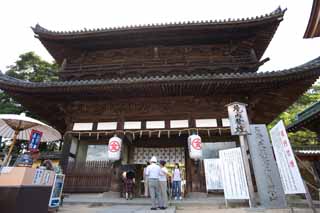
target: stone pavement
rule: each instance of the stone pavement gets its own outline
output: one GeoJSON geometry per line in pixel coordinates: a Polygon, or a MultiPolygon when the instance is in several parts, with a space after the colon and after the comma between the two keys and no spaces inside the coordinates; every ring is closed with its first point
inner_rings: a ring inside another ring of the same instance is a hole
{"type": "MultiPolygon", "coordinates": [[[[64,202],[66,204],[82,204],[89,205],[93,204],[100,205],[144,205],[148,206],[152,205],[150,199],[142,198],[135,198],[132,200],[128,200],[121,198],[111,196],[107,195],[100,193],[102,194],[70,194],[69,196],[65,197],[64,202]]],[[[225,204],[224,197],[222,196],[214,196],[212,197],[204,198],[200,198],[184,199],[181,201],[179,200],[175,201],[176,200],[170,200],[169,203],[172,206],[177,206],[181,205],[185,206],[187,205],[191,206],[195,204],[201,205],[202,204],[206,205],[207,204],[213,205],[219,207],[224,206],[225,204]]]]}
{"type": "MultiPolygon", "coordinates": [[[[223,208],[218,208],[211,206],[192,206],[180,207],[174,208],[176,207],[170,207],[170,209],[164,210],[151,211],[150,207],[138,205],[109,205],[111,206],[105,205],[101,206],[78,204],[80,205],[66,205],[58,210],[62,213],[313,213],[311,209],[301,208],[276,209],[268,209],[268,210],[260,208],[251,209],[247,208],[231,208],[227,209],[223,208]]],[[[319,208],[316,212],[320,212],[319,208]]]]}
{"type": "Polygon", "coordinates": [[[145,205],[141,206],[137,205],[118,205],[106,206],[102,206],[96,207],[98,206],[78,205],[66,205],[58,210],[60,211],[58,212],[73,213],[152,213],[156,212],[161,213],[175,213],[177,208],[173,207],[169,207],[168,209],[164,210],[151,211],[149,206],[145,206],[145,205]]]}
{"type": "MultiPolygon", "coordinates": [[[[127,200],[113,196],[110,194],[72,194],[64,198],[64,207],[59,210],[59,212],[72,213],[123,213],[127,212],[132,213],[145,213],[149,212],[178,213],[216,213],[269,213],[308,213],[313,211],[307,208],[306,200],[297,199],[289,201],[290,208],[273,210],[260,208],[250,209],[247,202],[237,203],[229,203],[231,207],[226,210],[224,198],[223,196],[211,196],[203,198],[187,198],[180,201],[170,200],[170,208],[165,211],[160,210],[154,211],[150,211],[151,204],[150,199],[140,198],[136,198],[132,200],[127,200]]],[[[315,206],[319,208],[320,206],[319,201],[314,201],[315,206]]]]}
{"type": "MultiPolygon", "coordinates": [[[[200,207],[183,207],[177,208],[176,213],[312,213],[314,212],[310,209],[300,208],[277,209],[269,209],[255,208],[251,209],[247,208],[242,208],[216,209],[209,206],[205,207],[206,206],[202,206],[200,207]]],[[[319,208],[316,212],[320,212],[319,208]]]]}
{"type": "MultiPolygon", "coordinates": [[[[129,205],[148,206],[152,205],[150,199],[142,198],[135,198],[132,200],[126,200],[122,198],[119,198],[111,194],[95,193],[90,194],[71,194],[64,198],[64,204],[75,204],[80,205],[78,204],[89,205],[129,205]]],[[[188,198],[181,200],[183,201],[177,200],[178,201],[172,200],[169,201],[169,205],[174,206],[180,207],[191,206],[191,207],[195,205],[198,206],[204,205],[205,206],[212,206],[216,208],[216,209],[220,209],[225,207],[225,201],[223,195],[214,195],[216,196],[211,196],[203,198],[204,197],[194,198],[188,198]]],[[[307,200],[295,199],[293,200],[288,200],[289,205],[290,207],[303,208],[307,207],[307,200]]],[[[248,202],[241,202],[239,203],[229,202],[230,207],[248,208],[248,202]]],[[[320,201],[314,201],[315,207],[320,208],[320,201]]]]}

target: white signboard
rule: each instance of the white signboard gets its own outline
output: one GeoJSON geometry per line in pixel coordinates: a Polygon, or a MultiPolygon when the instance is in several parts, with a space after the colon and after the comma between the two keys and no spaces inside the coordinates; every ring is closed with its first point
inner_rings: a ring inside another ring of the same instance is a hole
{"type": "Polygon", "coordinates": [[[59,207],[61,200],[62,190],[63,192],[64,181],[65,175],[61,174],[56,174],[55,177],[53,185],[49,202],[49,207],[56,208],[54,207],[59,207]]]}
{"type": "Polygon", "coordinates": [[[207,191],[212,190],[223,190],[223,186],[221,170],[220,165],[221,164],[220,159],[204,159],[204,165],[205,173],[206,185],[207,191]]]}
{"type": "Polygon", "coordinates": [[[6,174],[11,172],[14,167],[4,167],[0,168],[0,174],[6,174]]]}
{"type": "Polygon", "coordinates": [[[45,185],[49,185],[51,173],[51,171],[47,170],[45,170],[43,180],[43,184],[45,185]]]}
{"type": "Polygon", "coordinates": [[[33,179],[33,184],[41,184],[41,181],[43,177],[44,173],[45,170],[41,169],[36,169],[33,179]]]}
{"type": "Polygon", "coordinates": [[[242,103],[235,102],[228,105],[228,113],[230,124],[231,134],[234,135],[247,135],[249,132],[250,134],[250,128],[247,113],[245,105],[246,107],[246,105],[242,103]]]}
{"type": "Polygon", "coordinates": [[[224,196],[226,200],[249,199],[248,187],[246,178],[244,168],[241,152],[241,149],[239,148],[235,148],[224,150],[219,151],[220,160],[221,160],[222,177],[224,189],[224,196]]]}
{"type": "Polygon", "coordinates": [[[281,120],[271,129],[270,133],[273,147],[281,179],[285,194],[293,194],[306,193],[303,181],[291,147],[285,128],[283,121],[281,120]]]}

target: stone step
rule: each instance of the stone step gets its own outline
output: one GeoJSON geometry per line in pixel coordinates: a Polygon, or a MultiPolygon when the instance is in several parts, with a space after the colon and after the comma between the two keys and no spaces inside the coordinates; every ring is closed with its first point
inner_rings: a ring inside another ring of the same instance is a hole
{"type": "Polygon", "coordinates": [[[103,209],[96,211],[96,213],[152,213],[156,212],[163,213],[175,213],[177,208],[172,206],[165,210],[163,210],[157,209],[157,211],[151,210],[150,207],[142,206],[134,206],[136,205],[130,206],[126,206],[120,205],[122,206],[113,206],[103,209]]]}
{"type": "Polygon", "coordinates": [[[65,205],[59,209],[59,212],[74,213],[152,213],[156,212],[161,213],[175,213],[176,211],[176,207],[170,207],[165,210],[163,210],[157,209],[156,211],[152,210],[151,210],[150,206],[130,205],[106,205],[102,206],[80,205],[65,205]]]}
{"type": "MultiPolygon", "coordinates": [[[[75,205],[101,206],[112,205],[142,206],[148,207],[152,205],[150,199],[142,198],[135,198],[132,200],[128,200],[111,196],[106,196],[103,194],[72,194],[64,198],[64,204],[75,205]]],[[[181,200],[170,200],[169,203],[170,206],[181,207],[191,207],[195,205],[198,206],[210,206],[210,208],[219,209],[225,209],[225,201],[223,197],[217,196],[218,197],[196,198],[188,198],[181,200]]],[[[289,200],[289,206],[297,208],[308,208],[306,200],[300,200],[289,200]]],[[[228,202],[228,208],[248,208],[249,206],[247,201],[239,202],[231,201],[233,202],[228,202]]],[[[320,207],[320,201],[313,201],[316,208],[320,207]]]]}

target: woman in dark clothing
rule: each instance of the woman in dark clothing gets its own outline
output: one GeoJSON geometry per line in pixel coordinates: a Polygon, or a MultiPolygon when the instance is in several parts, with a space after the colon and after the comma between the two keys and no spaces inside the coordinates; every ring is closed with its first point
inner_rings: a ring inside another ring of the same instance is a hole
{"type": "Polygon", "coordinates": [[[130,197],[130,199],[133,199],[133,190],[135,182],[135,180],[134,176],[135,176],[133,171],[129,171],[126,173],[125,184],[125,194],[127,201],[130,197]]]}
{"type": "Polygon", "coordinates": [[[126,171],[123,171],[122,175],[121,176],[121,181],[122,185],[120,186],[122,186],[121,193],[120,197],[125,197],[126,189],[125,191],[126,186],[125,181],[126,183],[126,171]]]}

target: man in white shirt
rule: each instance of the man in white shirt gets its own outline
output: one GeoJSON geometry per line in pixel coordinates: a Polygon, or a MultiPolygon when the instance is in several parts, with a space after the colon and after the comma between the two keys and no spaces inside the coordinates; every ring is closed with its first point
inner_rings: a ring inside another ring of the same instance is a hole
{"type": "Polygon", "coordinates": [[[159,179],[160,187],[160,200],[159,205],[160,203],[160,209],[166,209],[168,207],[168,203],[167,186],[167,179],[168,171],[166,167],[165,166],[166,162],[162,160],[160,162],[160,169],[161,167],[159,179]]]}
{"type": "Polygon", "coordinates": [[[148,182],[148,177],[146,173],[147,169],[147,166],[151,165],[150,164],[150,162],[147,162],[147,164],[143,171],[144,188],[144,196],[147,198],[149,195],[149,189],[148,191],[149,187],[148,182]]]}
{"type": "Polygon", "coordinates": [[[146,175],[148,176],[149,189],[149,193],[151,198],[152,203],[152,207],[151,210],[157,210],[157,203],[159,203],[159,197],[155,196],[157,195],[155,194],[159,192],[159,185],[160,167],[156,164],[157,162],[157,160],[155,156],[153,156],[150,161],[151,164],[147,167],[146,171],[146,175]]]}

